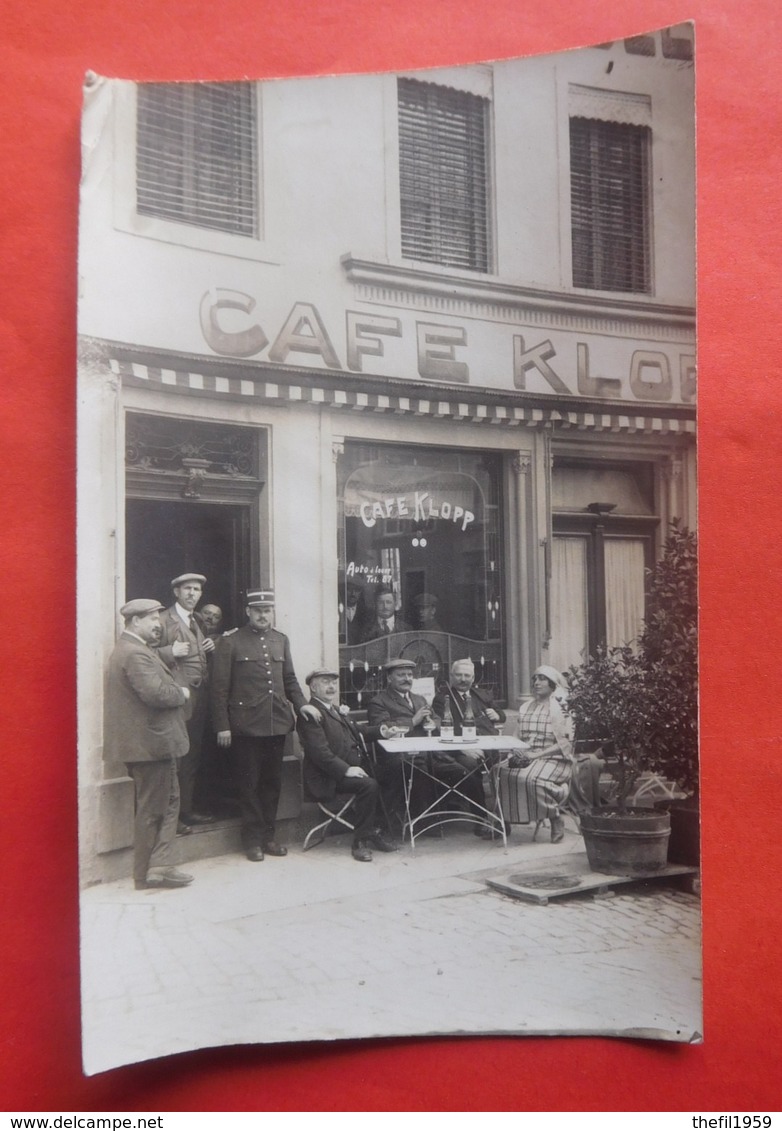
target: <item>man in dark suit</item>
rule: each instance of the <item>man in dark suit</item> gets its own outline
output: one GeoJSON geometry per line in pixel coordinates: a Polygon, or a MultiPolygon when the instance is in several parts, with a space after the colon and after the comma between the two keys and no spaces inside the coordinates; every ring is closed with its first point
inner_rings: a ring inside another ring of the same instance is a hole
{"type": "Polygon", "coordinates": [[[137,889],[184,887],[194,878],[172,867],[171,855],[179,811],[177,760],[187,753],[188,741],[183,709],[190,697],[189,688],[178,685],[153,646],[160,636],[160,603],[150,599],[137,599],[127,603],[120,611],[125,627],[109,659],[106,704],[104,758],[111,762],[124,762],[135,786],[136,808],[134,830],[134,882],[137,889]]]}
{"type": "Polygon", "coordinates": [[[387,589],[380,589],[375,594],[374,603],[375,607],[374,615],[364,631],[362,637],[362,642],[366,642],[377,638],[381,636],[396,633],[413,631],[412,626],[402,619],[395,609],[395,598],[393,592],[387,589]]]}
{"type": "Polygon", "coordinates": [[[469,700],[472,707],[477,735],[496,735],[496,726],[503,724],[506,718],[504,711],[497,707],[488,693],[474,687],[475,674],[474,663],[468,658],[453,661],[450,672],[450,681],[439,688],[433,701],[432,708],[435,715],[442,720],[446,699],[450,702],[454,726],[454,734],[458,736],[462,735],[462,727],[465,709],[469,700]]]}
{"type": "Polygon", "coordinates": [[[311,703],[319,712],[321,718],[299,717],[297,728],[304,752],[303,774],[306,788],[315,800],[332,801],[338,793],[354,795],[353,817],[354,827],[352,850],[353,858],[361,862],[372,862],[372,847],[384,852],[396,851],[396,847],[378,827],[376,813],[380,787],[371,773],[364,738],[373,738],[381,734],[386,738],[391,732],[387,726],[360,728],[350,720],[347,714],[335,706],[338,690],[338,674],[331,669],[323,668],[312,672],[305,678],[310,689],[311,703]]]}
{"type": "Polygon", "coordinates": [[[242,841],[248,860],[262,861],[265,855],[283,857],[288,850],[275,841],[275,823],[281,788],[285,737],[294,729],[295,715],[318,717],[317,709],[307,704],[294,671],[288,638],[273,628],[275,608],[274,595],[271,590],[255,590],[247,592],[247,624],[224,634],[217,643],[212,669],[212,716],[220,748],[232,747],[236,765],[242,822],[242,841]]]}
{"type": "Polygon", "coordinates": [[[207,684],[208,680],[207,655],[215,650],[215,641],[205,635],[194,612],[201,598],[206,577],[195,573],[185,573],[172,580],[171,585],[176,602],[161,614],[161,634],[158,651],[179,685],[190,689],[190,700],[185,713],[189,742],[189,751],[179,764],[180,804],[180,823],[178,831],[182,835],[190,831],[190,826],[211,823],[215,817],[198,811],[193,800],[202,756],[203,737],[207,719],[207,684]]]}

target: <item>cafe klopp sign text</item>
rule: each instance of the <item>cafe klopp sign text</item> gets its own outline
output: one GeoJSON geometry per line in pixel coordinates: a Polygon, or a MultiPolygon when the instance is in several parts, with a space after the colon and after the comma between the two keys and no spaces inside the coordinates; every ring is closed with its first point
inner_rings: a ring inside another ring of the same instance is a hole
{"type": "MultiPolygon", "coordinates": [[[[692,403],[695,398],[695,357],[688,351],[672,357],[661,349],[646,348],[633,349],[625,373],[599,374],[592,372],[589,342],[575,340],[559,351],[548,336],[534,337],[528,331],[512,334],[506,363],[515,389],[525,392],[534,374],[537,389],[563,396],[622,400],[625,386],[636,401],[650,403],[692,403]]],[[[265,354],[270,362],[283,366],[316,356],[329,369],[344,370],[334,339],[314,304],[297,301],[272,340],[255,314],[256,299],[243,292],[214,287],[202,297],[200,312],[201,331],[212,351],[225,357],[244,358],[265,354]]],[[[471,378],[467,327],[416,319],[414,328],[418,375],[425,380],[470,384],[471,378]]],[[[363,373],[366,358],[383,357],[405,333],[401,318],[347,310],[345,317],[344,354],[347,370],[363,373]]]]}

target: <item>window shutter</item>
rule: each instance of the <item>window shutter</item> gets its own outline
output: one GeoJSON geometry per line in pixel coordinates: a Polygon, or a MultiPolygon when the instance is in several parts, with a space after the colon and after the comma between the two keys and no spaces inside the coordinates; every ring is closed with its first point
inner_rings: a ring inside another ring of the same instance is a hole
{"type": "Polygon", "coordinates": [[[257,193],[255,102],[251,83],[210,84],[170,84],[140,84],[138,90],[137,141],[137,210],[142,213],[209,228],[251,236],[257,234],[257,193]]]}
{"type": "Polygon", "coordinates": [[[460,268],[487,271],[489,259],[487,185],[487,121],[488,101],[475,95],[415,80],[398,79],[402,253],[404,257],[460,268]]]}
{"type": "Polygon", "coordinates": [[[651,133],[649,127],[574,117],[570,120],[573,283],[575,287],[644,293],[650,291],[650,205],[649,160],[651,133]]]}

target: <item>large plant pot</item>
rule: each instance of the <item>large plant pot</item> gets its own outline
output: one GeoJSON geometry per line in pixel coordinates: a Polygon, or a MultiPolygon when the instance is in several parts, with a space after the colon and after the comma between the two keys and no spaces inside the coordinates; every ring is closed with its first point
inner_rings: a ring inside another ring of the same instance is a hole
{"type": "Polygon", "coordinates": [[[671,833],[668,852],[668,858],[671,863],[700,866],[700,814],[697,798],[685,798],[658,802],[655,807],[660,811],[668,811],[671,822],[671,833]]]}
{"type": "Polygon", "coordinates": [[[580,820],[590,867],[593,871],[618,875],[634,875],[662,870],[666,866],[671,825],[669,813],[651,809],[629,808],[622,812],[613,807],[602,807],[582,814],[580,820]]]}

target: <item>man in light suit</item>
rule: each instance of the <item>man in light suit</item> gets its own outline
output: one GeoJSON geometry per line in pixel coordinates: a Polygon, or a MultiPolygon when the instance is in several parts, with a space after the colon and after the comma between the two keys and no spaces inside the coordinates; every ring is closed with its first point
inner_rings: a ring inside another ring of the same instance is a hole
{"type": "Polygon", "coordinates": [[[203,738],[208,714],[207,684],[208,680],[207,656],[214,651],[216,642],[204,633],[194,612],[203,594],[206,577],[196,573],[185,573],[172,580],[171,585],[176,602],[161,614],[161,634],[158,646],[159,654],[171,671],[177,684],[190,689],[190,699],[185,713],[189,742],[189,753],[179,762],[180,806],[179,835],[190,832],[190,826],[212,823],[215,819],[212,815],[198,811],[194,799],[202,755],[203,738]]]}
{"type": "Polygon", "coordinates": [[[194,878],[173,868],[171,855],[179,811],[177,760],[187,753],[188,741],[183,709],[190,698],[190,689],[178,685],[169,670],[153,647],[160,635],[160,603],[150,599],[136,599],[127,603],[120,611],[125,627],[109,659],[106,706],[104,756],[108,762],[124,762],[135,786],[136,808],[134,830],[134,880],[136,888],[173,888],[187,886],[194,878]]]}
{"type": "Polygon", "coordinates": [[[306,679],[310,692],[310,702],[319,712],[319,719],[312,716],[298,718],[297,728],[304,752],[303,774],[306,788],[315,800],[330,802],[339,794],[351,794],[355,799],[352,818],[354,825],[352,857],[361,862],[372,862],[372,847],[383,852],[394,852],[397,846],[378,828],[376,812],[379,795],[378,784],[372,775],[364,739],[391,735],[388,727],[360,727],[353,723],[345,712],[335,706],[338,690],[338,674],[327,667],[310,672],[306,679]]]}

